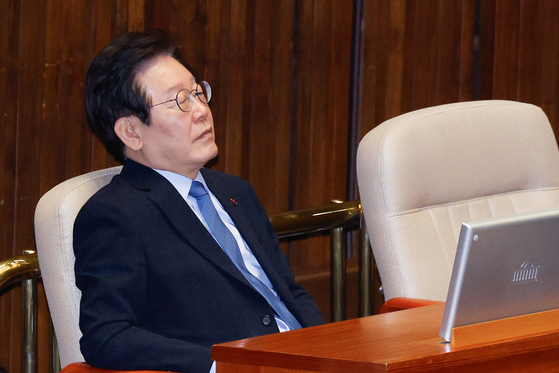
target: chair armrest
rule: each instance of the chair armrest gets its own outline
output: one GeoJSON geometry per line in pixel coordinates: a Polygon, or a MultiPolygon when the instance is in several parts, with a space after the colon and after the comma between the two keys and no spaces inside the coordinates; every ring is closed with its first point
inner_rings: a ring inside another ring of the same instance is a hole
{"type": "Polygon", "coordinates": [[[421,307],[431,305],[444,303],[445,302],[423,299],[409,298],[403,297],[399,297],[390,299],[382,305],[379,311],[379,314],[385,313],[407,309],[412,308],[421,307]]]}
{"type": "Polygon", "coordinates": [[[146,371],[148,370],[140,371],[127,371],[111,370],[95,368],[84,362],[80,362],[74,363],[68,365],[62,369],[60,373],[163,373],[158,371],[146,371]]]}

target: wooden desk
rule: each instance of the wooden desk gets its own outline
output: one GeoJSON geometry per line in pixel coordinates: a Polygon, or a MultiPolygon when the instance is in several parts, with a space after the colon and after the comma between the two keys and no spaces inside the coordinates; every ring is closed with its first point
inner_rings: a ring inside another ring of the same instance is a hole
{"type": "Polygon", "coordinates": [[[455,373],[502,372],[559,372],[559,332],[533,334],[520,339],[469,346],[452,346],[441,343],[438,334],[444,308],[441,304],[352,320],[278,334],[259,337],[216,345],[212,349],[212,358],[217,361],[217,373],[268,373],[313,372],[373,373],[380,372],[451,372],[455,373]]]}

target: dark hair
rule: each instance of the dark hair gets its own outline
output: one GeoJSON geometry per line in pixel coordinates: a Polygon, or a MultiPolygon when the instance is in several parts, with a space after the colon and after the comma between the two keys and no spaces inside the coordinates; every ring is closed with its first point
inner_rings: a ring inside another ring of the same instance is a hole
{"type": "Polygon", "coordinates": [[[124,145],[114,131],[115,122],[120,118],[133,115],[139,118],[144,124],[149,125],[150,111],[150,99],[142,89],[137,80],[138,74],[155,58],[168,55],[174,58],[192,72],[190,68],[181,61],[179,50],[173,39],[165,32],[161,30],[153,30],[142,32],[134,32],[123,35],[115,39],[102,50],[95,58],[88,69],[86,81],[86,107],[89,124],[94,133],[103,140],[108,151],[119,162],[124,162],[124,145]]]}

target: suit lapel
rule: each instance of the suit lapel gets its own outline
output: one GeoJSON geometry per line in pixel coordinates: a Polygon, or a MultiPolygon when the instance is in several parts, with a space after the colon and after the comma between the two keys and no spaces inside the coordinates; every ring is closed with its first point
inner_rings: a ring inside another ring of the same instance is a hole
{"type": "MultiPolygon", "coordinates": [[[[209,174],[202,169],[204,178],[209,188],[219,201],[233,221],[235,225],[250,248],[257,251],[261,250],[261,242],[255,233],[250,222],[247,217],[248,210],[246,211],[244,201],[238,199],[237,191],[233,189],[232,190],[230,185],[225,186],[219,179],[214,177],[215,174],[209,174]]],[[[256,259],[260,259],[258,255],[256,259]]]]}
{"type": "Polygon", "coordinates": [[[217,243],[182,197],[170,182],[154,170],[127,159],[121,175],[129,181],[137,188],[148,192],[148,198],[154,202],[161,210],[175,228],[191,245],[196,250],[210,261],[242,282],[250,286],[248,282],[235,266],[217,243]]]}
{"type": "MultiPolygon", "coordinates": [[[[277,272],[270,261],[270,257],[266,253],[266,249],[262,245],[262,241],[255,231],[252,224],[248,218],[251,212],[246,209],[245,201],[239,198],[240,192],[232,189],[230,185],[225,186],[221,179],[213,176],[220,174],[209,173],[202,169],[202,173],[209,188],[219,201],[233,221],[236,227],[256,258],[258,262],[266,274],[273,285],[275,290],[281,293],[283,283],[277,276],[277,272]]],[[[283,298],[282,294],[279,295],[283,298]]]]}

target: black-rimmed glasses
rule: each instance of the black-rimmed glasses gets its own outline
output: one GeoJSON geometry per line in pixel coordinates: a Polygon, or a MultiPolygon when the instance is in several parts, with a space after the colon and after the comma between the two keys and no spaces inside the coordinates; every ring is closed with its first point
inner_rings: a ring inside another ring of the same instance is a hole
{"type": "Polygon", "coordinates": [[[207,104],[211,101],[212,93],[211,87],[209,83],[205,81],[201,81],[201,82],[197,84],[195,89],[191,91],[187,89],[182,89],[177,92],[175,99],[168,100],[157,104],[151,105],[150,108],[156,106],[175,101],[180,110],[184,112],[188,112],[192,109],[193,105],[193,101],[194,97],[198,98],[201,103],[207,104]]]}

